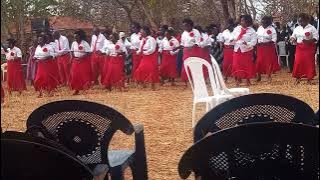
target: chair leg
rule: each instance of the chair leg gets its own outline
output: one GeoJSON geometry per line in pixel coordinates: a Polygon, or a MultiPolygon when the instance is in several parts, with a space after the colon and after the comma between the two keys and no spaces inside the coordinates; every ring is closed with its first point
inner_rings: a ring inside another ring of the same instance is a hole
{"type": "Polygon", "coordinates": [[[289,67],[289,65],[288,56],[286,56],[286,62],[288,69],[289,67]]]}
{"type": "Polygon", "coordinates": [[[195,113],[196,107],[196,103],[193,103],[192,116],[192,129],[195,125],[195,113]]]}
{"type": "Polygon", "coordinates": [[[111,169],[111,179],[114,180],[124,180],[123,176],[122,167],[120,166],[116,167],[115,167],[111,169]]]}

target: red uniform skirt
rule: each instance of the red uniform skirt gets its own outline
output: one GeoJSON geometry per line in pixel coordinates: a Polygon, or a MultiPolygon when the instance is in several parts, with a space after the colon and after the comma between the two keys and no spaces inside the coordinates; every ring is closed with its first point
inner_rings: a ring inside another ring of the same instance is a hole
{"type": "Polygon", "coordinates": [[[8,91],[19,91],[26,90],[26,85],[23,73],[21,62],[21,60],[8,60],[7,63],[7,75],[8,91]]]}
{"type": "Polygon", "coordinates": [[[72,62],[70,76],[70,86],[72,90],[85,90],[89,89],[92,83],[91,84],[92,76],[92,70],[90,64],[91,66],[90,56],[84,56],[86,57],[76,58],[72,58],[72,62]]]}
{"type": "Polygon", "coordinates": [[[309,80],[313,79],[316,76],[315,61],[316,46],[314,43],[310,44],[300,43],[301,44],[297,44],[296,49],[295,58],[292,76],[295,78],[306,78],[309,80]]]}
{"type": "Polygon", "coordinates": [[[57,74],[58,70],[56,61],[52,60],[54,59],[49,59],[47,60],[39,60],[38,62],[36,75],[34,83],[35,90],[37,91],[44,90],[51,91],[55,89],[58,85],[59,83],[59,79],[57,78],[57,74]]]}
{"type": "Polygon", "coordinates": [[[222,68],[222,72],[225,77],[231,77],[232,75],[232,69],[233,57],[233,53],[234,51],[232,46],[226,46],[225,44],[223,51],[223,57],[222,68]]]}
{"type": "Polygon", "coordinates": [[[265,74],[269,75],[276,72],[276,71],[280,71],[280,67],[278,61],[277,55],[276,52],[276,48],[274,43],[269,43],[271,44],[257,45],[257,54],[256,69],[257,73],[261,74],[265,74]]]}
{"type": "Polygon", "coordinates": [[[68,82],[70,73],[69,64],[71,57],[69,53],[66,54],[58,57],[57,58],[58,66],[59,70],[60,80],[62,84],[64,84],[68,82]]]}
{"type": "Polygon", "coordinates": [[[118,87],[124,87],[125,74],[124,69],[124,57],[122,56],[110,56],[109,58],[109,62],[107,66],[105,65],[104,73],[105,71],[106,73],[102,82],[102,85],[108,88],[113,86],[118,87]]]}
{"type": "Polygon", "coordinates": [[[134,79],[139,82],[157,83],[160,81],[159,76],[158,61],[157,57],[158,53],[154,52],[156,53],[154,53],[150,55],[143,55],[139,66],[136,70],[134,74],[134,79]]]}
{"type": "Polygon", "coordinates": [[[132,51],[132,69],[131,73],[133,78],[134,77],[135,72],[139,66],[142,58],[142,55],[135,54],[137,53],[134,51],[132,51]]]}
{"type": "Polygon", "coordinates": [[[103,71],[104,63],[104,59],[105,59],[104,55],[101,55],[96,53],[92,53],[90,59],[91,59],[92,75],[92,81],[96,81],[99,75],[101,75],[103,71]]]}
{"type": "Polygon", "coordinates": [[[232,71],[232,75],[237,78],[242,79],[250,79],[255,77],[256,75],[255,66],[253,62],[253,50],[246,52],[241,52],[239,48],[238,51],[239,52],[234,52],[233,56],[232,71]]]}
{"type": "Polygon", "coordinates": [[[177,56],[176,55],[172,55],[171,56],[170,51],[163,51],[162,54],[162,61],[160,67],[160,73],[161,77],[174,78],[178,77],[177,76],[176,59],[177,56]]]}
{"type": "MultiPolygon", "coordinates": [[[[183,58],[182,58],[184,62],[187,58],[192,57],[198,57],[202,58],[202,54],[201,49],[200,47],[194,47],[190,48],[184,48],[183,51],[183,58]]],[[[186,81],[188,81],[188,78],[183,64],[181,71],[181,80],[186,81]]],[[[204,77],[207,78],[208,76],[207,70],[204,70],[204,77]]]]}
{"type": "Polygon", "coordinates": [[[108,70],[108,66],[110,62],[110,56],[104,56],[103,61],[103,66],[101,76],[101,85],[103,81],[104,80],[108,70]]]}

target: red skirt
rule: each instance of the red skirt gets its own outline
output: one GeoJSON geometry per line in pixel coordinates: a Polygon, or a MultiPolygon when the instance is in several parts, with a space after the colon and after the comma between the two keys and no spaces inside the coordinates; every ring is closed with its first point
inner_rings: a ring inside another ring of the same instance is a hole
{"type": "Polygon", "coordinates": [[[104,73],[105,72],[106,72],[105,76],[101,84],[108,88],[113,86],[118,87],[124,87],[125,74],[124,69],[125,64],[124,63],[124,58],[123,56],[119,56],[115,57],[114,56],[110,56],[109,58],[109,62],[107,66],[105,65],[104,73]]]}
{"type": "Polygon", "coordinates": [[[91,66],[90,56],[84,56],[86,57],[78,58],[73,58],[72,61],[70,77],[70,86],[72,90],[86,90],[90,88],[91,87],[92,73],[91,68],[90,64],[91,66]]]}
{"type": "Polygon", "coordinates": [[[44,90],[51,91],[55,89],[58,85],[59,83],[59,79],[57,78],[57,74],[58,70],[56,61],[52,60],[54,59],[49,59],[47,60],[39,60],[38,63],[36,75],[34,83],[35,90],[37,91],[44,90]]]}
{"type": "Polygon", "coordinates": [[[7,63],[7,75],[8,91],[19,91],[26,90],[26,85],[23,73],[21,62],[21,60],[8,60],[7,63]]]}
{"type": "Polygon", "coordinates": [[[313,79],[316,76],[315,61],[316,45],[312,43],[313,44],[308,44],[300,43],[302,44],[297,44],[296,49],[295,58],[292,76],[295,78],[306,78],[309,80],[313,79]]]}
{"type": "Polygon", "coordinates": [[[137,53],[133,51],[132,54],[132,69],[131,74],[132,72],[132,77],[134,76],[135,72],[138,68],[140,64],[142,57],[142,55],[135,54],[137,53]]]}
{"type": "Polygon", "coordinates": [[[158,53],[154,53],[150,55],[143,55],[139,66],[136,70],[134,74],[134,79],[139,82],[157,83],[160,81],[159,76],[158,61],[157,57],[158,53]]]}
{"type": "Polygon", "coordinates": [[[233,76],[240,79],[250,79],[255,77],[256,75],[255,66],[253,62],[253,50],[246,52],[241,52],[239,48],[238,52],[234,52],[233,54],[232,73],[233,76]]]}
{"type": "MultiPolygon", "coordinates": [[[[184,62],[187,58],[192,57],[198,57],[202,58],[203,53],[201,52],[201,48],[199,47],[193,47],[191,48],[184,48],[183,51],[183,58],[182,58],[184,62]]],[[[183,64],[181,71],[181,80],[186,81],[188,81],[188,78],[183,64]]],[[[208,77],[207,70],[205,70],[204,73],[205,78],[207,78],[208,77]]]]}
{"type": "Polygon", "coordinates": [[[91,59],[92,75],[92,81],[93,81],[97,80],[98,76],[102,74],[104,65],[104,59],[105,59],[104,55],[101,55],[96,53],[92,53],[90,59],[91,59]]]}
{"type": "Polygon", "coordinates": [[[257,73],[261,74],[265,74],[269,75],[278,71],[280,71],[280,67],[278,61],[277,55],[276,52],[276,48],[274,44],[273,43],[271,44],[261,45],[257,45],[257,54],[256,69],[257,73]]]}
{"type": "Polygon", "coordinates": [[[234,52],[233,48],[227,47],[225,46],[223,50],[223,57],[222,68],[222,72],[225,77],[231,77],[232,75],[232,70],[233,56],[233,52],[234,52]]]}
{"type": "Polygon", "coordinates": [[[68,82],[69,78],[70,71],[69,66],[70,58],[71,60],[70,54],[67,54],[57,57],[58,66],[60,78],[61,83],[64,84],[68,82]]]}
{"type": "Polygon", "coordinates": [[[108,70],[108,66],[110,62],[110,56],[104,56],[103,61],[103,66],[101,76],[101,85],[103,81],[104,80],[108,70]]]}
{"type": "Polygon", "coordinates": [[[172,55],[171,56],[170,51],[163,51],[162,54],[162,61],[160,67],[160,73],[161,77],[174,78],[178,77],[177,76],[176,59],[177,56],[176,55],[172,55]]]}

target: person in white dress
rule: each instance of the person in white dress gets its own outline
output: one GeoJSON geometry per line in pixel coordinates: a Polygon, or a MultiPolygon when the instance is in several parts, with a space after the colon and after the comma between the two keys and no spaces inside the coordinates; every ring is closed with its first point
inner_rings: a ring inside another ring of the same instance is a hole
{"type": "MultiPolygon", "coordinates": [[[[102,49],[104,46],[104,45],[106,38],[101,32],[99,28],[94,26],[93,33],[91,40],[91,50],[92,54],[91,57],[92,75],[93,80],[95,84],[99,84],[99,79],[98,81],[99,76],[101,76],[103,70],[104,62],[105,58],[102,53],[102,49]]],[[[101,83],[101,78],[100,81],[101,83]]]]}

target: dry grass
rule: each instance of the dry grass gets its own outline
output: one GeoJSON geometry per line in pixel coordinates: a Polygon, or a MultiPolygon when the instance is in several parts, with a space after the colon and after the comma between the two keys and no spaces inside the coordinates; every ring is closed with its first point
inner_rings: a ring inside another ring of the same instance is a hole
{"type": "MultiPolygon", "coordinates": [[[[149,179],[154,180],[172,180],[179,179],[177,171],[177,167],[179,160],[183,153],[192,143],[191,117],[192,97],[191,88],[184,90],[182,86],[173,87],[165,86],[156,91],[146,89],[130,88],[128,92],[108,92],[97,87],[87,92],[83,95],[75,96],[71,96],[71,92],[66,88],[60,89],[56,92],[54,97],[37,98],[37,95],[31,87],[22,96],[14,95],[5,98],[5,104],[1,106],[1,127],[5,130],[25,131],[27,117],[35,108],[52,101],[66,99],[77,99],[93,101],[111,106],[122,113],[134,123],[140,123],[144,125],[145,131],[145,137],[148,165],[149,179]]],[[[280,93],[293,96],[306,102],[315,110],[319,108],[319,79],[315,78],[316,85],[307,85],[305,81],[298,85],[294,85],[294,81],[289,74],[284,71],[274,76],[272,84],[263,81],[258,84],[254,82],[250,89],[253,93],[264,92],[271,92],[280,93]]],[[[114,137],[112,141],[112,148],[120,147],[125,148],[133,147],[133,137],[128,138],[119,131],[114,137]]],[[[200,106],[199,108],[198,119],[203,114],[204,108],[200,106]]],[[[231,82],[226,85],[231,87],[235,84],[231,82]]]]}

